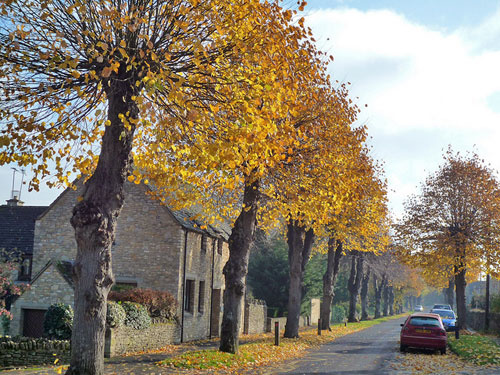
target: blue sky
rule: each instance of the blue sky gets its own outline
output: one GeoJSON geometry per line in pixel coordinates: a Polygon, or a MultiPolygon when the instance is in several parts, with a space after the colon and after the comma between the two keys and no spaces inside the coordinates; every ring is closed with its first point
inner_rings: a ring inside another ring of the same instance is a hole
{"type": "MultiPolygon", "coordinates": [[[[367,124],[370,135],[373,156],[384,162],[389,185],[390,206],[396,217],[402,216],[403,207],[402,203],[408,195],[418,192],[418,185],[439,166],[443,152],[450,144],[457,151],[475,151],[496,169],[500,170],[500,26],[500,2],[485,0],[393,0],[311,0],[306,7],[306,24],[312,28],[320,48],[332,54],[335,60],[329,69],[332,77],[343,82],[351,82],[350,91],[362,109],[358,124],[367,124]]],[[[24,186],[22,198],[28,205],[48,205],[60,193],[43,188],[40,193],[28,193],[24,186]]],[[[10,198],[12,172],[9,165],[0,168],[0,201],[10,198]]],[[[285,5],[293,6],[296,1],[286,0],[285,5]]]]}
{"type": "Polygon", "coordinates": [[[431,27],[443,29],[453,29],[459,27],[474,25],[483,21],[485,17],[494,12],[498,9],[498,2],[491,0],[381,0],[308,0],[307,9],[348,8],[352,8],[364,11],[369,10],[378,10],[387,9],[405,15],[405,17],[414,22],[431,27]]]}
{"type": "Polygon", "coordinates": [[[437,169],[442,160],[441,156],[449,144],[459,152],[475,151],[496,169],[500,170],[500,61],[500,2],[483,0],[473,1],[458,0],[378,1],[344,0],[332,1],[310,0],[306,8],[306,23],[312,28],[320,47],[330,52],[336,59],[329,69],[333,78],[345,82],[351,82],[351,92],[362,109],[358,123],[367,124],[371,137],[372,153],[374,157],[384,162],[389,188],[390,206],[396,218],[403,214],[403,201],[411,194],[418,193],[418,186],[429,173],[437,169]]]}

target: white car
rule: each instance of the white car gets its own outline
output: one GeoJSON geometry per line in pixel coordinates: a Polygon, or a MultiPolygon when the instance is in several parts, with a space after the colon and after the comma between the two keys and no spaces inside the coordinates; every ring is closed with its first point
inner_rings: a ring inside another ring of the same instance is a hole
{"type": "Polygon", "coordinates": [[[416,305],[414,311],[421,312],[423,312],[423,306],[421,305],[416,305]]]}

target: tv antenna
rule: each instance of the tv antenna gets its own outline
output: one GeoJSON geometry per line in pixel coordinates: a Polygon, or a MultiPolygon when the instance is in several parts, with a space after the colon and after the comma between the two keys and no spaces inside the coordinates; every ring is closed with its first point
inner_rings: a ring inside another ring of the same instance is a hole
{"type": "Polygon", "coordinates": [[[10,167],[13,171],[12,187],[11,192],[11,199],[17,198],[19,201],[21,198],[22,186],[24,181],[25,171],[24,167],[19,170],[14,167],[10,167]],[[16,172],[21,174],[21,179],[20,186],[19,190],[15,190],[15,182],[16,172]]]}

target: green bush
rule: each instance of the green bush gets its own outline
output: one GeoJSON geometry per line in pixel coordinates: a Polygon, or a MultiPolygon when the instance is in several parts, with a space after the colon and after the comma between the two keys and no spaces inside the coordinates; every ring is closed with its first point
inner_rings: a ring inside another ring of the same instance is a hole
{"type": "Polygon", "coordinates": [[[107,304],[106,322],[109,326],[113,328],[121,326],[124,324],[126,317],[126,313],[122,305],[116,302],[112,301],[108,301],[107,304]]]}
{"type": "Polygon", "coordinates": [[[491,307],[491,311],[495,313],[500,313],[500,294],[498,294],[492,296],[490,302],[491,307]]]}
{"type": "Polygon", "coordinates": [[[346,317],[346,311],[343,305],[341,304],[337,304],[332,306],[331,322],[336,323],[340,323],[344,321],[346,317]]]}
{"type": "Polygon", "coordinates": [[[151,324],[151,319],[147,311],[146,307],[140,304],[132,302],[126,301],[121,303],[121,305],[125,311],[126,315],[124,322],[126,326],[132,327],[136,329],[144,329],[148,328],[151,324]]]}
{"type": "Polygon", "coordinates": [[[62,303],[58,303],[50,306],[46,313],[44,318],[43,325],[44,336],[50,338],[50,339],[67,340],[71,338],[71,335],[73,323],[73,310],[71,306],[62,303]]]}

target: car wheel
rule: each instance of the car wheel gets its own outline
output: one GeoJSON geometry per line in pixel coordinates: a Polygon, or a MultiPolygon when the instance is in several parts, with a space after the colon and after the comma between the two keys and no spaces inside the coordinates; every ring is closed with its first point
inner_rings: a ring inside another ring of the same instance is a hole
{"type": "Polygon", "coordinates": [[[440,350],[441,355],[445,355],[446,353],[446,347],[445,347],[441,349],[440,350]]]}
{"type": "Polygon", "coordinates": [[[401,344],[400,347],[400,352],[404,352],[403,353],[406,351],[407,347],[405,345],[401,344]]]}

